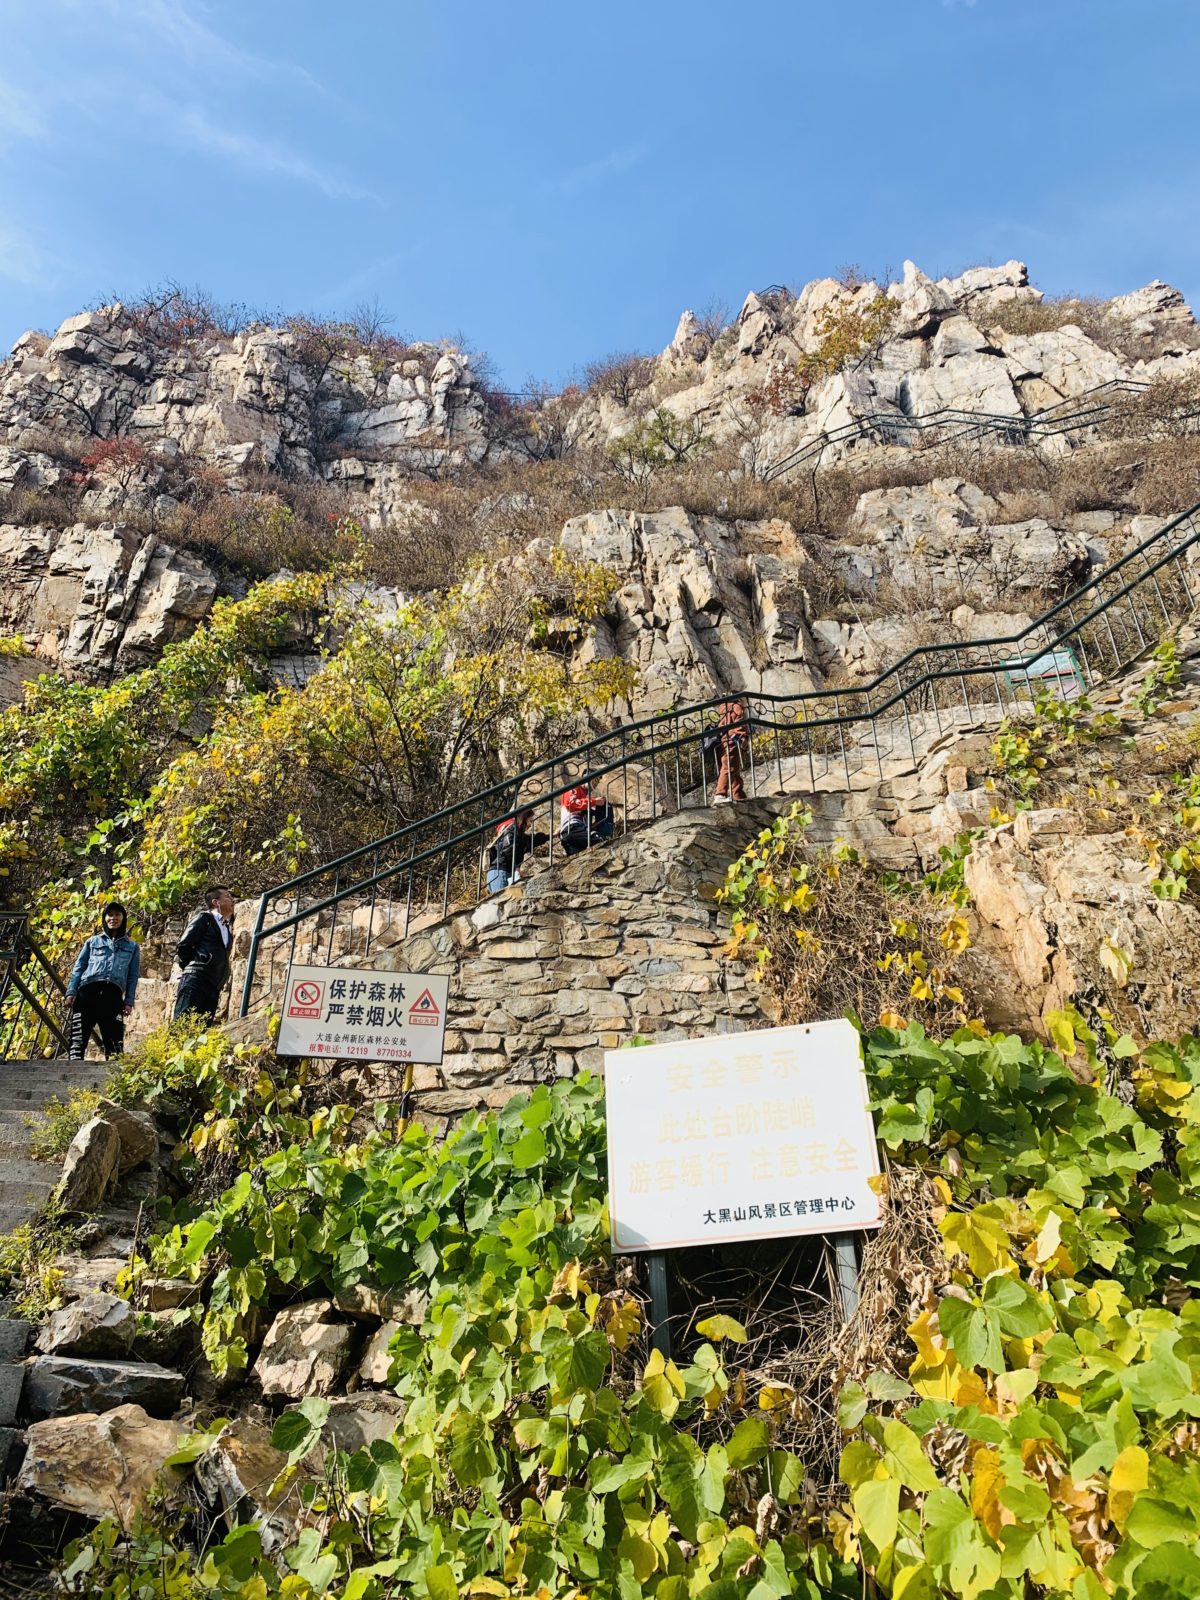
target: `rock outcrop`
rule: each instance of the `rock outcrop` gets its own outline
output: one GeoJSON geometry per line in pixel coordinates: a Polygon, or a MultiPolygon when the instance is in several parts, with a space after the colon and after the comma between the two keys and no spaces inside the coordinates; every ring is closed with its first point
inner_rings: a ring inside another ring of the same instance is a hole
{"type": "Polygon", "coordinates": [[[129,670],[154,659],[165,645],[190,634],[209,611],[217,590],[217,579],[197,558],[161,543],[154,534],[139,534],[127,525],[109,523],[94,527],[81,523],[65,529],[0,524],[0,632],[20,635],[41,663],[88,676],[129,670]]]}

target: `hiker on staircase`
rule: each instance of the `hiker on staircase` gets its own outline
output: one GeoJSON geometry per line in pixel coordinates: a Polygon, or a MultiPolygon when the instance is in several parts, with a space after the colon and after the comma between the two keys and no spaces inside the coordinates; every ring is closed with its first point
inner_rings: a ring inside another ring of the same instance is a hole
{"type": "Polygon", "coordinates": [[[124,1043],[124,1022],[133,1009],[140,972],[140,947],[126,932],[127,918],[124,906],[114,900],[103,907],[100,932],[85,941],[67,982],[65,1004],[70,1016],[69,1059],[83,1061],[92,1033],[98,1029],[106,1059],[121,1053],[124,1043]]]}
{"type": "Polygon", "coordinates": [[[527,806],[499,825],[487,855],[487,882],[489,893],[500,893],[519,877],[521,865],[536,845],[532,833],[533,809],[527,806]]]}
{"type": "Polygon", "coordinates": [[[561,798],[560,842],[565,854],[569,856],[584,852],[594,844],[612,838],[615,826],[614,807],[604,795],[593,792],[590,782],[585,782],[566,789],[561,798]]]}
{"type": "Polygon", "coordinates": [[[177,947],[176,960],[183,972],[178,985],[174,1014],[175,1020],[187,1015],[196,1015],[211,1023],[215,1018],[222,990],[229,975],[235,901],[227,886],[218,885],[205,890],[205,906],[194,913],[177,947]]]}
{"type": "Polygon", "coordinates": [[[746,796],[742,773],[743,753],[749,741],[748,720],[744,704],[738,699],[731,699],[721,705],[719,714],[720,766],[714,796],[714,805],[744,800],[746,796]]]}

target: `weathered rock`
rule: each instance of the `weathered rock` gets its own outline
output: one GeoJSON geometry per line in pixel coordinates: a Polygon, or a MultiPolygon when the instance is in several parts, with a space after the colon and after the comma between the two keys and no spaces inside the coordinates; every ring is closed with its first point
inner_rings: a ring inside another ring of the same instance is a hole
{"type": "Polygon", "coordinates": [[[177,1408],[184,1392],[184,1378],[179,1372],[151,1363],[112,1361],[67,1356],[40,1356],[30,1361],[26,1367],[23,1407],[33,1419],[65,1416],[84,1411],[103,1412],[128,1404],[139,1406],[156,1416],[168,1416],[177,1408]]]}
{"type": "Polygon", "coordinates": [[[138,1295],[140,1303],[150,1312],[168,1311],[195,1304],[200,1300],[200,1285],[181,1279],[151,1276],[141,1279],[138,1284],[138,1295]]]}
{"type": "Polygon", "coordinates": [[[53,527],[0,525],[0,629],[32,638],[42,658],[71,670],[87,673],[132,668],[154,658],[163,646],[190,633],[210,609],[216,590],[216,578],[199,560],[115,522],[98,528],[81,524],[63,530],[53,527]]]}
{"type": "Polygon", "coordinates": [[[45,1354],[110,1358],[118,1358],[127,1354],[132,1344],[136,1323],[134,1312],[128,1302],[112,1294],[97,1292],[70,1303],[53,1314],[39,1337],[37,1348],[45,1354]]]}
{"type": "Polygon", "coordinates": [[[862,495],[847,530],[855,544],[841,559],[848,583],[857,593],[876,594],[885,582],[900,592],[894,596],[895,610],[912,609],[911,604],[955,606],[968,599],[989,603],[1014,593],[1056,594],[1073,586],[1089,569],[1086,543],[1077,535],[1051,526],[1044,518],[1005,523],[1000,505],[973,485],[956,478],[938,478],[927,485],[876,490],[862,495]]]}
{"type": "Polygon", "coordinates": [[[211,1447],[197,1460],[194,1473],[208,1496],[219,1507],[229,1528],[248,1521],[260,1530],[266,1555],[273,1555],[293,1541],[304,1515],[300,1492],[306,1476],[305,1471],[276,1487],[288,1464],[286,1455],[271,1446],[269,1430],[243,1417],[225,1427],[211,1447]]]}
{"type": "Polygon", "coordinates": [[[361,1392],[333,1399],[321,1431],[322,1439],[325,1444],[351,1454],[360,1449],[367,1448],[375,1441],[390,1438],[402,1424],[407,1410],[407,1403],[396,1395],[370,1392],[361,1392]]]}
{"type": "Polygon", "coordinates": [[[159,1146],[158,1133],[153,1117],[149,1113],[133,1111],[108,1099],[101,1099],[97,1113],[116,1128],[120,1141],[119,1173],[123,1174],[141,1165],[156,1160],[159,1146]]]}
{"type": "Polygon", "coordinates": [[[338,1310],[357,1319],[390,1319],[396,1322],[419,1326],[423,1323],[429,1304],[429,1296],[426,1290],[415,1288],[406,1290],[378,1288],[372,1285],[361,1283],[335,1293],[334,1302],[338,1310]]]}
{"type": "Polygon", "coordinates": [[[26,1455],[15,1485],[17,1492],[37,1497],[57,1507],[94,1519],[112,1516],[128,1531],[156,1486],[178,1484],[182,1474],[164,1464],[190,1432],[182,1423],[155,1419],[136,1404],[124,1404],[102,1415],[85,1414],[36,1422],[28,1428],[26,1455]]]}
{"type": "Polygon", "coordinates": [[[137,1359],[147,1362],[191,1368],[199,1337],[199,1326],[189,1319],[178,1320],[174,1311],[139,1311],[135,1316],[135,1330],[131,1348],[137,1359]]]}
{"type": "Polygon", "coordinates": [[[57,1194],[59,1205],[65,1212],[89,1212],[95,1210],[105,1197],[118,1175],[121,1152],[121,1138],[114,1124],[101,1117],[93,1117],[79,1129],[67,1151],[57,1194]]]}
{"type": "Polygon", "coordinates": [[[287,1308],[278,1313],[266,1335],[253,1369],[265,1397],[296,1398],[310,1394],[326,1395],[332,1392],[349,1360],[354,1340],[353,1327],[337,1319],[333,1303],[328,1300],[319,1300],[287,1308]]]}
{"type": "Polygon", "coordinates": [[[561,542],[567,553],[613,567],[624,579],[609,620],[603,621],[581,657],[617,655],[635,664],[640,676],[633,704],[638,713],[707,698],[738,687],[785,694],[810,689],[822,681],[796,574],[806,554],[790,525],[780,521],[734,524],[673,508],[652,514],[609,510],[574,518],[563,527],[561,542]]]}
{"type": "Polygon", "coordinates": [[[392,1338],[401,1325],[399,1321],[390,1320],[383,1323],[369,1338],[358,1368],[361,1381],[373,1385],[384,1386],[389,1383],[392,1364],[392,1358],[389,1347],[392,1338]]]}

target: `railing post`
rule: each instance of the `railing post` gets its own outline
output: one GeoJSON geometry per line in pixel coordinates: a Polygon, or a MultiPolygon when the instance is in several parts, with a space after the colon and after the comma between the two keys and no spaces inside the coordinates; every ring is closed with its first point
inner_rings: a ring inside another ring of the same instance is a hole
{"type": "Polygon", "coordinates": [[[260,897],[248,955],[239,1015],[243,1017],[248,1015],[264,920],[268,894],[264,893],[260,897]]]}

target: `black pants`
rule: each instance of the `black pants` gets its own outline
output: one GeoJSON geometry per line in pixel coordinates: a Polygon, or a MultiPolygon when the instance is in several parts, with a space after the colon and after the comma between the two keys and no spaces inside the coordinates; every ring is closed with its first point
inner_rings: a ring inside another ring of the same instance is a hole
{"type": "Polygon", "coordinates": [[[179,983],[174,1011],[175,1021],[188,1014],[200,1016],[210,1022],[215,1020],[223,984],[215,987],[201,975],[185,971],[179,983]]]}
{"type": "Polygon", "coordinates": [[[124,999],[121,989],[112,984],[96,983],[86,985],[79,990],[72,1009],[69,1042],[69,1059],[83,1061],[92,1032],[98,1028],[106,1059],[118,1054],[123,1050],[125,1028],[123,1014],[124,999]]]}

